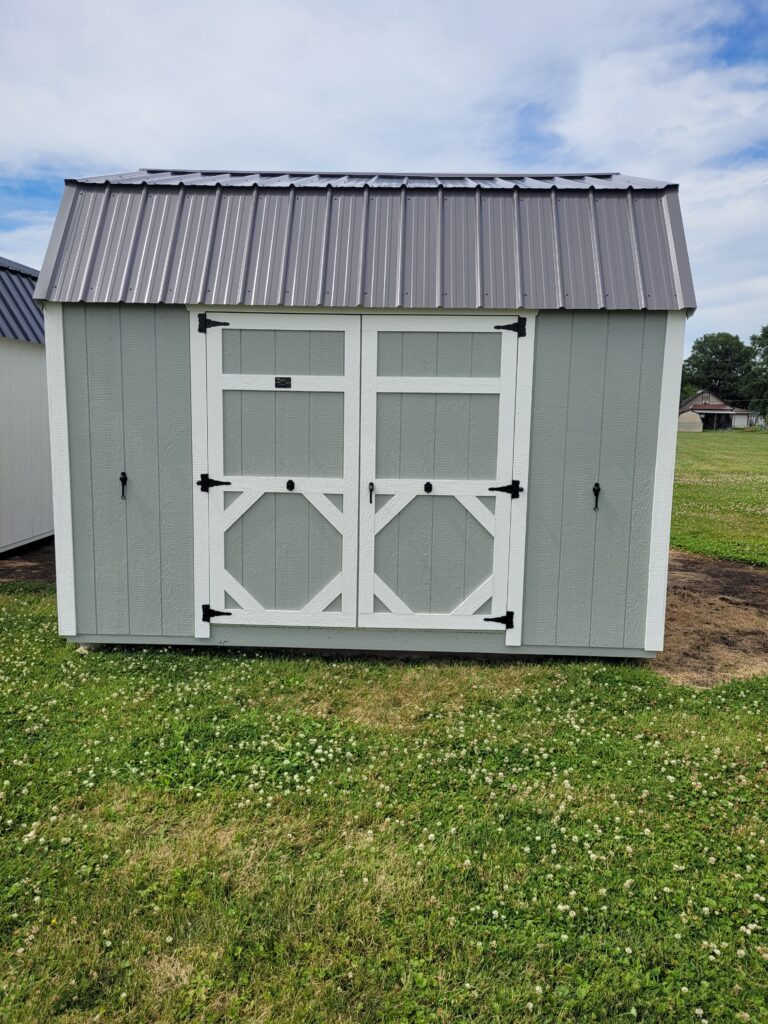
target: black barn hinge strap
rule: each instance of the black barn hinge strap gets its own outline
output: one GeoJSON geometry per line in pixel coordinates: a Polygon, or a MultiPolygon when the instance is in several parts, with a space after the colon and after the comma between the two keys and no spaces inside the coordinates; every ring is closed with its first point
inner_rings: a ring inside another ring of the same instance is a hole
{"type": "Polygon", "coordinates": [[[226,616],[231,616],[231,612],[215,610],[208,604],[202,604],[202,622],[209,623],[213,617],[226,616]]]}
{"type": "Polygon", "coordinates": [[[208,492],[212,487],[221,486],[226,486],[232,483],[229,481],[212,479],[208,473],[201,473],[201,478],[196,482],[203,492],[208,492]]]}
{"type": "Polygon", "coordinates": [[[218,321],[209,319],[206,313],[198,313],[198,333],[206,333],[209,328],[222,326],[229,326],[229,322],[218,321]]]}
{"type": "Polygon", "coordinates": [[[504,615],[496,617],[487,617],[483,619],[483,621],[490,622],[497,622],[503,624],[507,630],[514,627],[514,611],[507,611],[504,615]]]}
{"type": "Polygon", "coordinates": [[[524,490],[519,480],[513,480],[510,484],[496,487],[489,487],[488,490],[500,492],[509,493],[512,499],[517,499],[524,490]]]}
{"type": "Polygon", "coordinates": [[[520,337],[526,337],[526,330],[527,318],[523,316],[517,316],[515,323],[497,325],[493,328],[496,330],[507,330],[515,332],[520,337]]]}

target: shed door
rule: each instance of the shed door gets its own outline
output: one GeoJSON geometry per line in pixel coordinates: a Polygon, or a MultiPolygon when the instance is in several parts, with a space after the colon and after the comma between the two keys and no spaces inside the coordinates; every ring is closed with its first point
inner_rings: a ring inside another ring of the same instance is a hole
{"type": "Polygon", "coordinates": [[[226,325],[207,327],[208,476],[226,482],[207,491],[210,608],[229,614],[214,621],[223,624],[350,626],[356,625],[360,317],[356,316],[326,316],[214,313],[209,317],[226,321],[226,325]]]}
{"type": "Polygon", "coordinates": [[[506,631],[506,644],[519,646],[522,591],[533,331],[521,341],[514,332],[494,330],[504,316],[364,316],[362,345],[359,626],[503,631],[506,624],[487,620],[513,613],[506,631]],[[512,484],[516,467],[522,490],[519,498],[490,489],[512,484]],[[525,365],[518,375],[518,348],[525,365]]]}

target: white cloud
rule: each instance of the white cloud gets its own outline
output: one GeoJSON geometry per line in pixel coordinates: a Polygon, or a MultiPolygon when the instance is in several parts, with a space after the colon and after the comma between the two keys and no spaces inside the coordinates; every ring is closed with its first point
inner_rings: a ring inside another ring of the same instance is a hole
{"type": "MultiPolygon", "coordinates": [[[[768,145],[768,62],[729,65],[714,58],[719,35],[745,15],[746,5],[715,0],[646,0],[641,4],[618,4],[613,0],[545,0],[535,5],[496,0],[392,1],[384,6],[341,0],[233,0],[215,7],[207,0],[137,0],[117,5],[94,0],[41,1],[8,9],[0,42],[0,88],[12,98],[0,123],[0,173],[28,176],[48,169],[89,172],[147,166],[319,169],[609,169],[679,181],[701,310],[691,330],[729,328],[748,334],[768,312],[760,313],[766,269],[762,236],[768,220],[768,159],[744,155],[768,145]]],[[[30,254],[46,227],[33,221],[0,236],[0,251],[30,254]]]]}

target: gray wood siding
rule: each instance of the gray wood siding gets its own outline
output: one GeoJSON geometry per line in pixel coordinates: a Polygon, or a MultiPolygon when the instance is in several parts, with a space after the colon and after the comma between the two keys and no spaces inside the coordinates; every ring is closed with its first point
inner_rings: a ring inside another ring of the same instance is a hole
{"type": "Polygon", "coordinates": [[[523,626],[523,645],[552,647],[639,649],[644,642],[653,485],[666,319],[666,313],[544,313],[537,318],[523,626]],[[599,482],[602,488],[598,512],[594,511],[593,483],[599,482]]]}
{"type": "Polygon", "coordinates": [[[181,308],[65,305],[64,328],[72,494],[77,628],[80,633],[158,636],[191,636],[193,632],[193,587],[191,423],[188,313],[181,308]],[[119,473],[124,468],[128,476],[127,500],[120,500],[119,473]]]}
{"type": "MultiPolygon", "coordinates": [[[[639,653],[644,642],[653,486],[666,313],[585,313],[545,312],[537,320],[522,650],[639,653]],[[599,479],[602,488],[599,513],[593,511],[592,484],[599,479]]],[[[78,636],[193,638],[193,543],[191,498],[196,477],[192,466],[188,313],[179,307],[72,305],[63,306],[78,636]],[[129,477],[127,501],[121,502],[118,475],[124,467],[129,477]]],[[[386,396],[380,415],[389,422],[391,443],[378,456],[391,474],[472,476],[487,446],[471,439],[488,418],[482,404],[468,408],[463,398],[449,395],[444,407],[432,397],[426,432],[433,442],[458,424],[467,443],[438,446],[428,458],[413,440],[425,432],[425,410],[401,408],[401,396],[386,396]]],[[[436,337],[431,373],[493,373],[496,353],[486,354],[474,338],[475,355],[453,351],[436,337]]],[[[244,411],[231,409],[230,457],[237,461],[239,441],[255,429],[262,410],[244,411]]],[[[276,631],[216,626],[212,635],[248,644],[275,643],[276,631]]],[[[233,370],[251,346],[271,360],[271,338],[237,337],[227,358],[233,370]]],[[[229,551],[246,578],[259,551],[241,552],[242,539],[234,529],[228,539],[229,551]]],[[[394,332],[383,362],[390,373],[415,372],[401,362],[400,337],[394,332]]],[[[410,647],[408,633],[369,631],[385,647],[410,647]]],[[[481,636],[478,640],[445,641],[445,649],[492,650],[495,644],[481,636]]],[[[311,648],[312,630],[279,632],[284,641],[311,648]]],[[[450,595],[423,593],[421,605],[442,607],[450,595]]],[[[328,409],[301,411],[320,430],[328,409]]],[[[290,362],[291,373],[303,358],[304,338],[297,338],[297,352],[290,362]]],[[[293,605],[295,596],[274,594],[276,603],[293,605]]],[[[444,649],[436,636],[421,649],[444,649]]],[[[307,594],[329,570],[322,565],[307,594]]],[[[330,334],[326,342],[332,352],[337,342],[330,334]]],[[[299,474],[290,458],[290,473],[299,474]]]]}

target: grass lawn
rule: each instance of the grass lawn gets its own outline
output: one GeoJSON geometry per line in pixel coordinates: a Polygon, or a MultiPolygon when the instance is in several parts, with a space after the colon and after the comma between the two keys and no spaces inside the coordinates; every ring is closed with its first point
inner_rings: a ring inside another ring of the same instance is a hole
{"type": "Polygon", "coordinates": [[[723,1022],[768,1020],[768,686],[758,680],[702,691],[670,686],[645,668],[599,664],[411,664],[149,651],[79,653],[56,637],[52,587],[27,585],[0,589],[0,677],[2,824],[0,832],[0,1020],[17,1024],[108,1022],[397,1022],[723,1022]]]}
{"type": "Polygon", "coordinates": [[[671,541],[673,546],[687,551],[768,566],[768,432],[708,431],[697,434],[678,434],[676,473],[671,541]]]}

